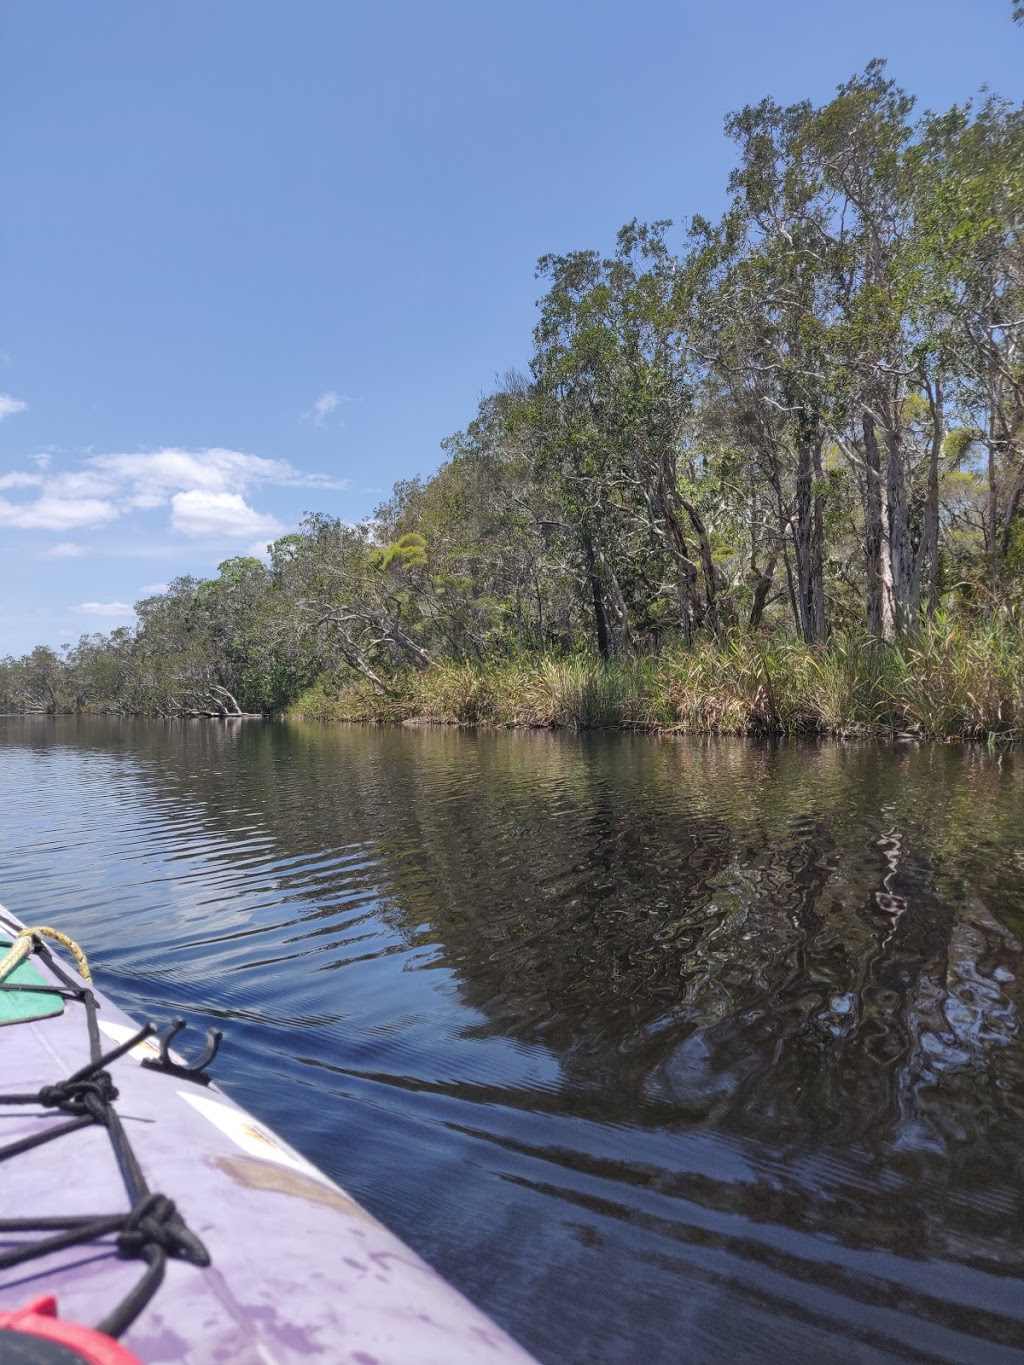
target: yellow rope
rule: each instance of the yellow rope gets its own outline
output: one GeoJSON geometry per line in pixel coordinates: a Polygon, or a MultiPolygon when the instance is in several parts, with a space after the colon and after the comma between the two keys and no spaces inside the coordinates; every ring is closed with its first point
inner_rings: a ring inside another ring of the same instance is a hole
{"type": "Polygon", "coordinates": [[[33,946],[33,939],[38,936],[47,937],[57,942],[67,949],[74,958],[81,976],[86,980],[92,982],[91,973],[85,953],[70,937],[60,931],[48,926],[39,925],[25,928],[19,931],[6,955],[0,961],[0,982],[4,981],[29,954],[33,946]]]}

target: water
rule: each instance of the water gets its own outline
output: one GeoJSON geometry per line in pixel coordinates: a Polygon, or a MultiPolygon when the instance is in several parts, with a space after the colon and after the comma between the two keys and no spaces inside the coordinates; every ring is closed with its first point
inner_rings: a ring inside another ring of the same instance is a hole
{"type": "Polygon", "coordinates": [[[547,1362],[1024,1361],[1021,960],[1024,937],[1024,755],[974,748],[690,741],[371,728],[7,718],[0,721],[0,898],[24,919],[58,924],[86,944],[102,987],[133,1013],[227,1028],[217,1076],[547,1362]]]}

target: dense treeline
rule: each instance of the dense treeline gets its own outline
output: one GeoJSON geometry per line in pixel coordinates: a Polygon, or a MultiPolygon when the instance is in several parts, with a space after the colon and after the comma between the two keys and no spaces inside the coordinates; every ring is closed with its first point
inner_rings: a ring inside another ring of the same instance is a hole
{"type": "Polygon", "coordinates": [[[0,665],[0,690],[7,705],[53,710],[98,706],[151,713],[283,709],[314,683],[329,690],[354,673],[381,699],[402,690],[407,672],[587,653],[613,663],[736,648],[740,637],[794,640],[814,649],[856,636],[902,651],[954,621],[957,639],[976,627],[1019,640],[1024,551],[1024,110],[997,98],[915,117],[912,100],[874,63],[822,107],[761,102],[728,118],[737,153],[726,212],[717,223],[695,218],[685,233],[664,222],[624,226],[611,257],[587,250],[542,258],[538,270],[545,283],[529,376],[510,374],[463,431],[445,443],[446,461],[434,477],[400,484],[370,522],[354,526],[318,513],[270,547],[270,561],[230,559],[214,581],[177,580],[164,595],[138,603],[139,627],[87,638],[61,656],[45,648],[0,665]]]}

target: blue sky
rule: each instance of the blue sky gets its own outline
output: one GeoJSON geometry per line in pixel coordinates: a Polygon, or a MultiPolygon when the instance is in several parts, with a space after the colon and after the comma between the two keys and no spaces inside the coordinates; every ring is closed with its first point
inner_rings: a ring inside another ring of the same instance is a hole
{"type": "Polygon", "coordinates": [[[0,656],[131,622],[130,604],[182,573],[212,575],[219,560],[260,546],[313,509],[354,520],[369,513],[396,480],[437,468],[441,438],[464,425],[500,373],[526,364],[539,286],[532,271],[542,252],[609,246],[623,221],[719,212],[732,152],[720,129],[726,112],[762,97],[822,99],[875,55],[929,108],[967,98],[983,84],[1019,100],[1024,94],[1024,30],[1011,25],[1009,0],[735,0],[697,5],[686,0],[423,0],[275,0],[182,0],[162,5],[126,0],[9,0],[0,23],[0,656]]]}

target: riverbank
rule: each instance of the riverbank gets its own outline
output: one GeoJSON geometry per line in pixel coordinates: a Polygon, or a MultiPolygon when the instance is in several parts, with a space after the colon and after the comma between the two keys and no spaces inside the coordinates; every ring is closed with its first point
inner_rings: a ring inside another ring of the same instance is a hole
{"type": "Polygon", "coordinates": [[[405,670],[389,680],[391,691],[384,695],[363,678],[333,685],[323,682],[301,694],[286,714],[307,719],[577,729],[625,729],[675,733],[916,736],[949,740],[990,737],[1006,741],[1018,737],[1024,724],[1024,644],[1020,632],[991,629],[969,633],[957,624],[931,625],[914,642],[883,644],[860,637],[835,638],[826,646],[813,647],[791,640],[751,638],[664,654],[660,658],[605,662],[583,657],[503,660],[483,665],[440,663],[424,670],[405,670]]]}

